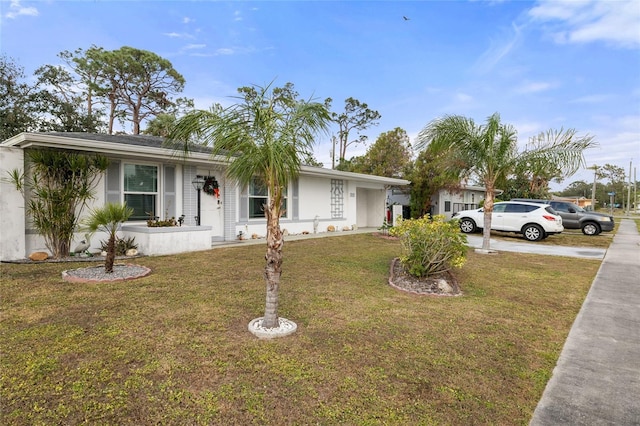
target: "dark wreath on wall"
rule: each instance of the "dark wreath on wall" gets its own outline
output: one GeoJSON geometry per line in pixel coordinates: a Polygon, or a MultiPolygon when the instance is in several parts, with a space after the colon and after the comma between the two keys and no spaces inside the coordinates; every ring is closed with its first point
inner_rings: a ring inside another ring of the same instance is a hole
{"type": "Polygon", "coordinates": [[[204,193],[219,198],[220,195],[219,190],[219,185],[215,177],[213,176],[206,176],[208,177],[204,177],[204,184],[202,190],[203,188],[204,193]]]}

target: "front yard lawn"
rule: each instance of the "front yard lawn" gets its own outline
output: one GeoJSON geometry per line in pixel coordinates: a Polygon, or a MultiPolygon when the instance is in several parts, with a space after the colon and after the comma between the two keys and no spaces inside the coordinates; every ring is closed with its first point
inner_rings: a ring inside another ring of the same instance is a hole
{"type": "Polygon", "coordinates": [[[279,314],[298,323],[298,331],[291,337],[270,341],[258,340],[246,330],[250,320],[263,314],[265,292],[263,276],[264,245],[222,248],[175,256],[139,258],[135,262],[152,268],[152,275],[138,280],[110,283],[75,284],[62,281],[61,270],[87,266],[83,264],[1,264],[1,389],[0,414],[4,424],[172,424],[271,425],[342,424],[360,425],[405,424],[527,424],[549,378],[566,337],[601,262],[590,260],[511,253],[488,256],[469,251],[468,263],[457,274],[464,296],[443,298],[409,295],[387,285],[390,261],[399,254],[399,242],[364,234],[286,242],[279,314]]]}

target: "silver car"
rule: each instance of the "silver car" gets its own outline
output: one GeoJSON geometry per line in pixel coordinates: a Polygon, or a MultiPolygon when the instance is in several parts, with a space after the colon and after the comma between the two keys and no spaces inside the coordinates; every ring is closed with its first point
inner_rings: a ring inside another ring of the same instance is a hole
{"type": "MultiPolygon", "coordinates": [[[[527,202],[520,202],[509,201],[495,203],[492,214],[491,229],[494,230],[522,234],[528,241],[539,241],[550,235],[560,233],[564,230],[562,219],[550,205],[527,202]]],[[[484,222],[484,209],[479,209],[459,211],[453,215],[452,219],[458,220],[461,231],[465,233],[477,232],[483,228],[484,222]]]]}

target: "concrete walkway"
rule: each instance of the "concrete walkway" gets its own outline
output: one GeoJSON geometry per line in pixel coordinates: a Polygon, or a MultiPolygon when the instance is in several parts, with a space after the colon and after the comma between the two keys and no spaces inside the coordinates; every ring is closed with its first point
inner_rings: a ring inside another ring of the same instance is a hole
{"type": "MultiPolygon", "coordinates": [[[[492,250],[500,251],[504,251],[573,257],[601,260],[603,259],[607,250],[599,248],[557,246],[545,244],[510,241],[491,238],[490,245],[492,250]]],[[[355,234],[372,233],[381,232],[376,228],[371,227],[367,228],[360,228],[354,231],[323,232],[315,234],[309,234],[303,235],[299,234],[284,236],[285,242],[290,241],[351,235],[355,234]]],[[[265,238],[260,239],[251,239],[240,241],[236,241],[214,242],[211,248],[235,246],[241,245],[266,244],[265,238]]],[[[482,248],[482,236],[478,235],[467,234],[467,239],[469,247],[482,248]]]]}
{"type": "Polygon", "coordinates": [[[534,413],[530,425],[640,425],[640,236],[633,221],[623,219],[568,336],[552,376],[534,413]]]}

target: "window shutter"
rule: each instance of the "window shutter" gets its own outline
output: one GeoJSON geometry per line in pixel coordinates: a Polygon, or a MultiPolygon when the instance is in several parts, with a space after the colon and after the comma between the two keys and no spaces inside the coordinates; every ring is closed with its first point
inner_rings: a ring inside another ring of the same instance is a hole
{"type": "Polygon", "coordinates": [[[298,204],[299,196],[299,183],[298,179],[295,179],[292,183],[292,196],[291,203],[292,215],[291,219],[295,221],[295,220],[299,220],[299,202],[298,204]]]}
{"type": "Polygon", "coordinates": [[[176,218],[176,199],[175,176],[175,166],[164,166],[164,212],[166,212],[167,217],[163,219],[168,219],[172,217],[176,218]]]}
{"type": "Polygon", "coordinates": [[[106,173],[106,202],[110,203],[119,204],[122,202],[121,194],[121,190],[120,167],[120,162],[116,161],[110,160],[106,173]]]}
{"type": "Polygon", "coordinates": [[[246,186],[242,188],[239,199],[239,222],[247,222],[249,218],[248,211],[248,187],[246,186]]]}

